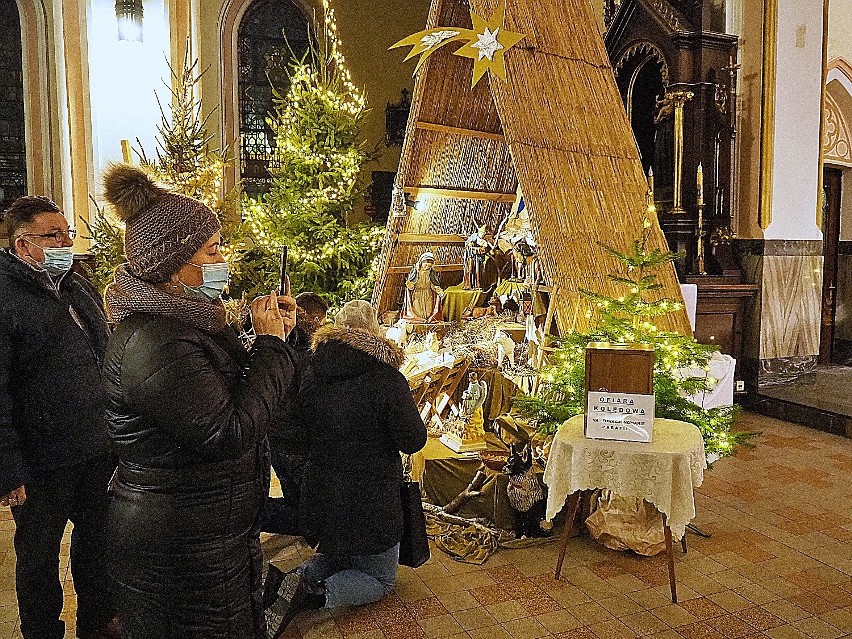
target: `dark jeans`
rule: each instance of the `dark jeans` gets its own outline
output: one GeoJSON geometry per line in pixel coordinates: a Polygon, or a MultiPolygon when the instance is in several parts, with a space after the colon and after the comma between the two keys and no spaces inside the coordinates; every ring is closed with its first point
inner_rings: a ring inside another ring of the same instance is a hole
{"type": "Polygon", "coordinates": [[[14,544],[16,555],[16,587],[22,634],[25,639],[64,639],[65,623],[59,619],[63,606],[63,591],[59,576],[59,552],[65,527],[69,519],[74,525],[71,537],[70,564],[77,597],[77,632],[87,632],[103,628],[115,615],[108,586],[105,564],[104,523],[108,505],[107,487],[116,465],[110,456],[103,456],[78,464],[54,470],[25,484],[26,498],[25,504],[11,508],[16,525],[14,544]]]}
{"type": "Polygon", "coordinates": [[[302,534],[299,524],[299,506],[301,491],[301,486],[306,460],[303,456],[285,453],[274,450],[275,444],[271,443],[273,449],[271,453],[272,466],[281,486],[283,496],[279,498],[268,497],[264,505],[263,510],[261,532],[298,536],[302,534]]]}

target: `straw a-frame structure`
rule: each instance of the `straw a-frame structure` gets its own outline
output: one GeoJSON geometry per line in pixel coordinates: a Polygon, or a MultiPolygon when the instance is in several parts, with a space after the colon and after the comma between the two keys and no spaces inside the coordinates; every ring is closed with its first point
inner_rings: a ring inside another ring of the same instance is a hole
{"type": "MultiPolygon", "coordinates": [[[[453,44],[435,52],[418,73],[374,299],[380,312],[396,308],[405,275],[425,248],[434,251],[446,282],[460,281],[463,242],[479,222],[486,221],[493,230],[511,209],[519,185],[529,211],[533,234],[540,247],[540,261],[545,283],[558,289],[554,305],[559,332],[586,328],[588,301],[577,292],[580,287],[616,297],[624,293],[606,275],[617,270],[617,263],[598,247],[599,240],[625,251],[640,234],[648,186],[591,5],[587,0],[507,0],[505,28],[528,36],[505,54],[507,81],[490,77],[470,89],[471,61],[452,54],[453,44]]],[[[498,8],[497,0],[432,0],[428,26],[471,28],[470,9],[487,18],[498,8]]],[[[661,296],[682,300],[673,266],[660,272],[661,296]]],[[[659,318],[658,327],[692,334],[685,311],[659,318]]],[[[655,217],[650,248],[667,246],[655,217]]]]}

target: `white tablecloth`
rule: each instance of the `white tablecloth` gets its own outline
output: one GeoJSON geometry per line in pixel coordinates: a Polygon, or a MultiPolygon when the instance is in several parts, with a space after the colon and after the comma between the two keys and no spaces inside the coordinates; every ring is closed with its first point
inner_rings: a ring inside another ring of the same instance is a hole
{"type": "Polygon", "coordinates": [[[694,332],[696,324],[697,296],[697,284],[681,284],[680,286],[684,300],[685,307],[691,327],[694,332]]]}
{"type": "Polygon", "coordinates": [[[677,539],[683,535],[685,527],[695,516],[693,489],[701,485],[706,464],[703,440],[697,427],[689,423],[664,419],[654,419],[653,443],[641,443],[588,439],[583,434],[584,415],[578,415],[565,422],[558,431],[553,441],[544,475],[544,482],[549,487],[546,516],[549,521],[563,508],[567,496],[575,491],[607,488],[621,496],[645,499],[667,516],[668,524],[677,539]]]}

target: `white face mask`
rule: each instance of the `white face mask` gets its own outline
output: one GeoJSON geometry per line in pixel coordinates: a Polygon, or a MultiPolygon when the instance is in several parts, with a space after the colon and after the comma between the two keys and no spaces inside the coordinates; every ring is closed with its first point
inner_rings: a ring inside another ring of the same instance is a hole
{"type": "Polygon", "coordinates": [[[185,292],[190,296],[203,300],[214,301],[220,298],[228,284],[229,278],[229,265],[226,261],[222,263],[214,263],[201,265],[191,264],[201,269],[202,273],[202,284],[196,287],[190,286],[182,282],[185,292]]]}
{"type": "Polygon", "coordinates": [[[45,257],[44,261],[39,263],[41,267],[53,276],[59,276],[68,272],[73,267],[73,251],[71,247],[42,247],[24,238],[23,239],[27,242],[42,249],[45,257]]]}
{"type": "Polygon", "coordinates": [[[71,247],[61,247],[59,248],[43,248],[45,259],[43,266],[47,271],[53,275],[62,275],[68,272],[73,267],[73,251],[71,247]]]}

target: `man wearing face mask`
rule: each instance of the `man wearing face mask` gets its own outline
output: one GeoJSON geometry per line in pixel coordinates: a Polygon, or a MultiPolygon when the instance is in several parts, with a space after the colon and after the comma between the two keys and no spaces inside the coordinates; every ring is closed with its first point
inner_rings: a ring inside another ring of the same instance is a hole
{"type": "Polygon", "coordinates": [[[65,629],[61,616],[64,592],[59,577],[59,549],[67,522],[73,522],[70,558],[77,599],[76,637],[95,639],[120,636],[107,586],[103,529],[108,504],[107,486],[114,469],[103,413],[106,399],[99,373],[108,338],[106,317],[98,291],[85,279],[71,271],[74,232],[56,204],[44,196],[26,196],[16,201],[4,214],[11,248],[0,251],[0,506],[9,506],[15,521],[16,584],[22,636],[26,639],[62,639],[65,629]]]}

